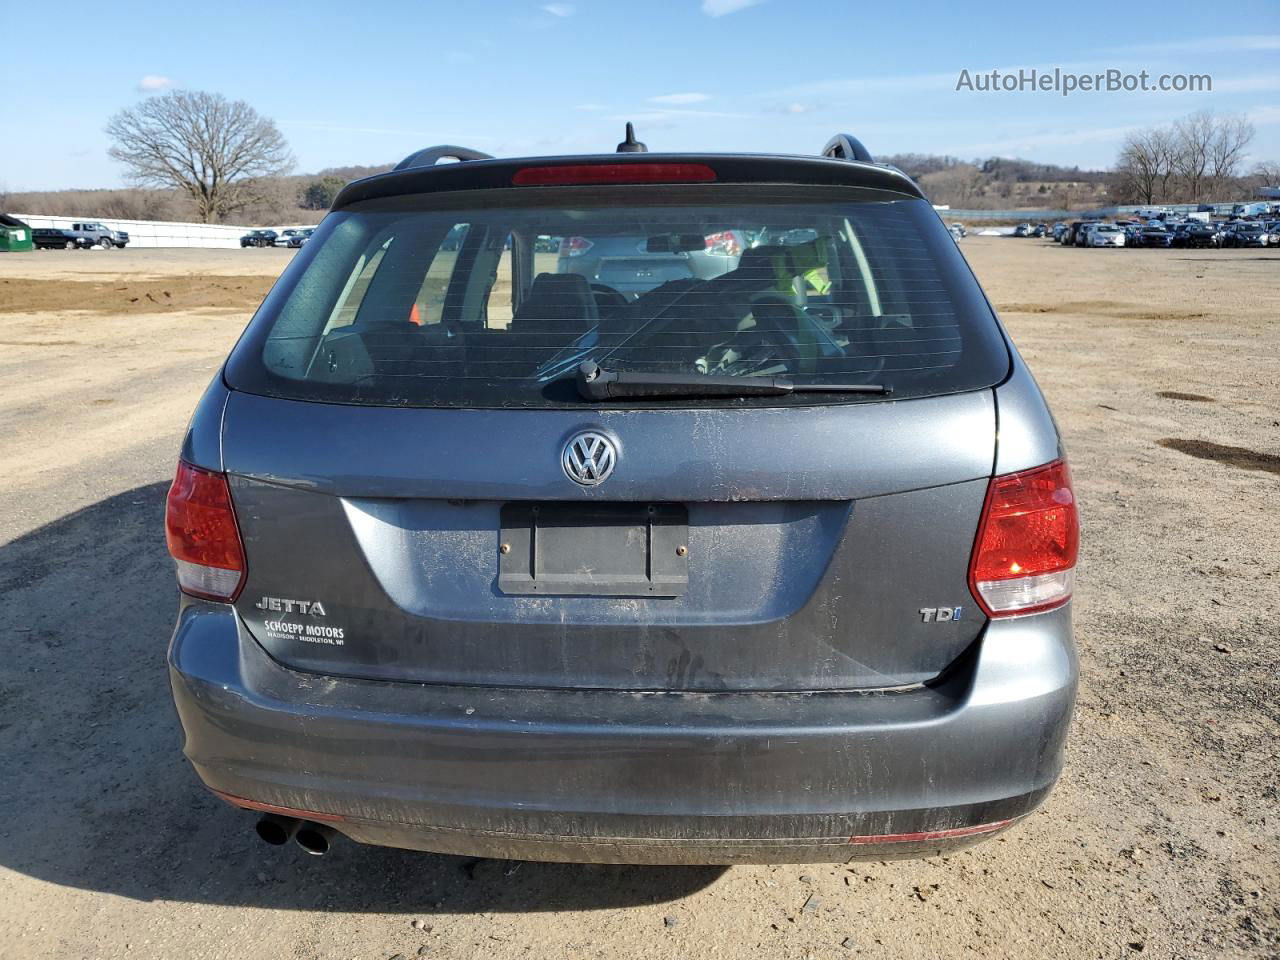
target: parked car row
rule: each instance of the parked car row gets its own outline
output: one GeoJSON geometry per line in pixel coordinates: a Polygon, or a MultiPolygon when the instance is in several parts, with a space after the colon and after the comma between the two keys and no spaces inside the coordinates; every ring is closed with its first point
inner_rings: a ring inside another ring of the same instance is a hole
{"type": "Polygon", "coordinates": [[[1280,246],[1280,221],[1240,220],[1217,222],[1190,219],[1178,221],[1152,219],[1144,222],[1132,221],[1079,221],[1055,223],[1051,232],[1051,240],[1066,246],[1096,247],[1197,248],[1258,247],[1280,246]]]}
{"type": "Polygon", "coordinates": [[[80,222],[72,224],[69,228],[32,228],[32,242],[36,249],[123,249],[129,242],[129,233],[122,231],[114,231],[99,222],[80,222]]]}
{"type": "MultiPolygon", "coordinates": [[[[130,236],[126,231],[113,230],[98,221],[75,222],[64,228],[33,228],[31,232],[33,245],[37,249],[122,249],[130,243],[130,236]]],[[[241,248],[252,247],[272,247],[301,248],[313,234],[315,227],[286,229],[280,232],[269,229],[253,229],[239,239],[241,248]]]]}
{"type": "Polygon", "coordinates": [[[1013,235],[1016,237],[1031,237],[1036,238],[1043,237],[1049,232],[1049,226],[1045,223],[1040,223],[1033,225],[1029,223],[1023,223],[1015,227],[1013,235]]]}
{"type": "Polygon", "coordinates": [[[240,238],[240,248],[255,247],[273,247],[298,248],[304,245],[314,232],[315,228],[290,228],[279,232],[269,229],[255,229],[251,230],[240,238]]]}
{"type": "MultiPolygon", "coordinates": [[[[33,228],[31,232],[33,245],[37,249],[123,249],[131,241],[128,232],[110,229],[99,221],[76,222],[65,228],[33,228]]],[[[269,229],[253,229],[240,238],[240,247],[272,247],[301,248],[313,234],[315,227],[286,229],[279,232],[269,229]]]]}

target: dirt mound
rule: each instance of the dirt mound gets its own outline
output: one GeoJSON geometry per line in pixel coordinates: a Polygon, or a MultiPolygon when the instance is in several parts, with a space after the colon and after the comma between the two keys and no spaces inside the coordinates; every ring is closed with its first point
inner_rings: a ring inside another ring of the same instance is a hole
{"type": "Polygon", "coordinates": [[[105,280],[54,280],[23,278],[0,279],[0,313],[28,313],[54,311],[84,311],[100,313],[149,313],[203,309],[243,310],[256,308],[272,285],[274,278],[259,276],[211,276],[187,275],[156,278],[122,276],[105,280]]]}
{"type": "Polygon", "coordinates": [[[1193,320],[1205,318],[1205,312],[1163,308],[1153,311],[1150,304],[1115,301],[1093,300],[1085,301],[1063,300],[1051,303],[996,302],[997,309],[1003,314],[1064,314],[1122,318],[1130,320],[1155,321],[1193,320]]]}
{"type": "Polygon", "coordinates": [[[1214,398],[1201,394],[1167,390],[1157,391],[1156,396],[1167,399],[1180,400],[1194,402],[1214,402],[1214,398]]]}

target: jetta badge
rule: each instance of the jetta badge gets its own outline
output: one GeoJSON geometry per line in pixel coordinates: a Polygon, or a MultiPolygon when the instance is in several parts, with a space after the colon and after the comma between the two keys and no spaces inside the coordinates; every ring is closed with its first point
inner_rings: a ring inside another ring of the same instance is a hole
{"type": "Polygon", "coordinates": [[[603,482],[613,471],[617,458],[617,448],[611,439],[598,432],[586,431],[573,436],[565,446],[561,458],[562,467],[568,478],[583,486],[591,486],[603,482]]]}

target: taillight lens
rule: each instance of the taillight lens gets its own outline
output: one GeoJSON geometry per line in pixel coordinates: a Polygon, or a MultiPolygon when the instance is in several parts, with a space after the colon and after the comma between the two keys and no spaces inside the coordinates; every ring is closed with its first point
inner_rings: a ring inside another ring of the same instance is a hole
{"type": "Polygon", "coordinates": [[[730,256],[735,256],[741,253],[741,246],[737,234],[733,231],[725,231],[706,235],[705,240],[707,251],[714,254],[730,256]]]}
{"type": "Polygon", "coordinates": [[[1036,469],[994,477],[990,483],[970,567],[970,584],[974,597],[987,614],[993,617],[1030,614],[1059,607],[1070,599],[1079,541],[1077,511],[1068,465],[1061,459],[1036,469]]]}
{"type": "Polygon", "coordinates": [[[582,255],[594,245],[592,241],[580,236],[573,236],[571,237],[565,237],[561,239],[559,250],[559,256],[564,257],[574,257],[582,255]]]}
{"type": "Polygon", "coordinates": [[[225,473],[205,470],[180,461],[166,501],[166,541],[170,553],[176,561],[178,583],[183,592],[210,600],[231,601],[239,594],[246,568],[243,550],[225,473]]]}

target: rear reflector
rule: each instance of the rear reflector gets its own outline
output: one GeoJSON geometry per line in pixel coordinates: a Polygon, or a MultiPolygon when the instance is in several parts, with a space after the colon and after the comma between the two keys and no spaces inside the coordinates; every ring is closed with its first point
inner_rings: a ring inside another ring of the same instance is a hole
{"type": "Polygon", "coordinates": [[[892,843],[907,843],[960,838],[985,834],[1000,830],[1013,823],[1014,817],[995,822],[965,827],[923,832],[876,835],[854,836],[850,838],[849,843],[862,845],[892,843]]]}
{"type": "Polygon", "coordinates": [[[560,165],[527,167],[520,170],[513,176],[513,184],[517,186],[573,185],[696,182],[711,182],[716,180],[716,173],[707,165],[690,163],[614,163],[604,164],[560,165]]]}
{"type": "Polygon", "coordinates": [[[214,789],[209,788],[213,793],[226,802],[238,808],[292,817],[304,820],[327,822],[341,822],[345,820],[344,816],[335,814],[323,813],[250,800],[214,789]]]}
{"type": "Polygon", "coordinates": [[[233,601],[237,595],[244,579],[245,560],[226,477],[223,473],[205,470],[180,461],[167,498],[165,523],[167,546],[177,565],[177,579],[183,592],[202,598],[221,601],[233,601]]]}
{"type": "Polygon", "coordinates": [[[985,612],[992,617],[1020,615],[1041,612],[1060,606],[1070,600],[1079,541],[1077,508],[1066,461],[1058,460],[1039,468],[992,478],[989,486],[970,567],[970,584],[974,597],[985,612]]]}

